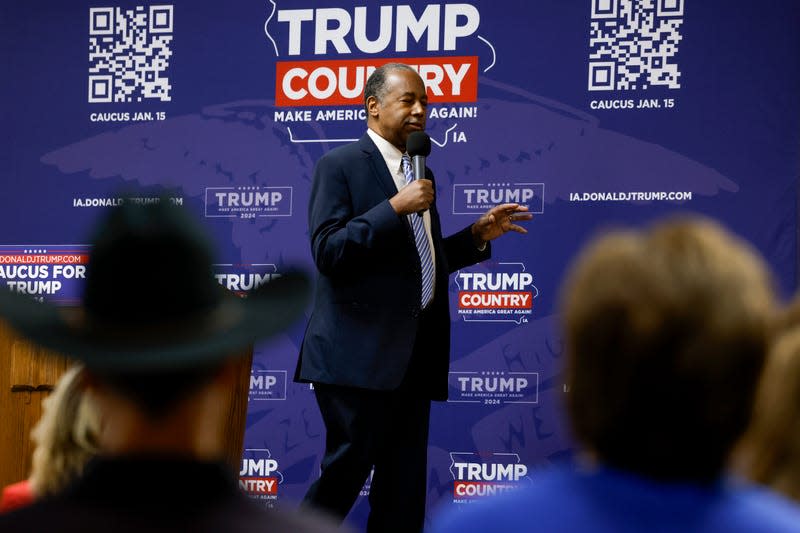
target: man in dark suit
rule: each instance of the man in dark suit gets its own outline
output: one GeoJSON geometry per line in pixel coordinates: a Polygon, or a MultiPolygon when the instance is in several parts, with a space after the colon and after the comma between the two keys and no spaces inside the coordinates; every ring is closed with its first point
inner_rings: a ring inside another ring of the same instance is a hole
{"type": "Polygon", "coordinates": [[[289,273],[257,290],[244,300],[226,292],[213,279],[211,246],[195,222],[165,199],[161,204],[140,206],[128,203],[112,210],[95,238],[87,271],[83,305],[77,309],[60,309],[22,295],[0,290],[0,315],[24,335],[44,346],[84,362],[87,390],[102,421],[97,443],[101,454],[86,466],[83,476],[61,493],[0,517],[0,531],[127,532],[158,531],[225,532],[334,532],[337,524],[296,512],[264,509],[239,491],[234,471],[223,462],[229,391],[235,384],[237,373],[233,359],[255,340],[280,332],[304,311],[308,282],[302,275],[289,273]]]}
{"type": "Polygon", "coordinates": [[[316,165],[308,213],[312,251],[319,273],[314,310],[307,327],[295,378],[313,385],[327,433],[321,476],[310,488],[304,502],[345,518],[373,466],[368,531],[420,531],[424,523],[428,425],[431,400],[446,400],[449,354],[448,274],[490,257],[489,241],[509,231],[527,232],[515,222],[532,218],[525,207],[508,203],[493,208],[472,225],[444,239],[435,200],[434,175],[426,168],[425,179],[413,180],[405,154],[408,135],[425,129],[427,97],[422,79],[410,66],[394,63],[378,68],[368,79],[365,90],[368,131],[360,140],[327,153],[316,165]]]}

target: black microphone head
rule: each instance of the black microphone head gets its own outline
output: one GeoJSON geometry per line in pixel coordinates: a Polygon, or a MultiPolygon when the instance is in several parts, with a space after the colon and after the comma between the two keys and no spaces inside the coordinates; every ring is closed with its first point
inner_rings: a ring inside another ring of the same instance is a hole
{"type": "Polygon", "coordinates": [[[407,152],[411,157],[418,156],[422,156],[427,157],[431,151],[431,143],[430,138],[424,131],[413,131],[408,137],[406,143],[407,152]]]}

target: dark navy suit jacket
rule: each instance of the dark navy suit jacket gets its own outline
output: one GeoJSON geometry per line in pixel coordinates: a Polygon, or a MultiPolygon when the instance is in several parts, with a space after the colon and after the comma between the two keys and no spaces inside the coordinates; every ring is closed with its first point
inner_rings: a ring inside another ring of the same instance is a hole
{"type": "MultiPolygon", "coordinates": [[[[333,150],[321,158],[315,169],[309,207],[309,224],[312,253],[318,272],[314,309],[307,327],[295,376],[295,380],[357,387],[378,390],[391,390],[398,387],[404,378],[418,332],[427,332],[419,345],[424,347],[421,370],[427,375],[428,393],[432,399],[446,399],[449,362],[450,328],[448,293],[448,275],[454,271],[490,257],[490,245],[482,252],[475,247],[469,227],[447,238],[443,238],[435,201],[430,210],[432,235],[436,259],[436,289],[434,298],[425,313],[426,327],[420,330],[420,262],[411,226],[406,217],[397,215],[387,200],[397,193],[397,188],[380,152],[366,133],[360,140],[333,150]]],[[[426,167],[426,176],[433,181],[433,174],[426,167]]]]}

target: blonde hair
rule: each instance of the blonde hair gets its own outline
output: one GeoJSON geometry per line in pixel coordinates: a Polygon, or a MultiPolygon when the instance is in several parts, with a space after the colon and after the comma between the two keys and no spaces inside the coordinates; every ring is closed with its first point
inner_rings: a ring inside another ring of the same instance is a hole
{"type": "Polygon", "coordinates": [[[755,481],[766,485],[800,502],[800,327],[796,326],[779,337],[770,353],[757,395],[751,425],[740,447],[742,465],[746,475],[755,481]]]}
{"type": "Polygon", "coordinates": [[[82,366],[73,366],[61,377],[51,395],[43,401],[43,415],[32,431],[31,437],[35,444],[30,481],[32,489],[37,498],[57,493],[82,474],[85,465],[91,457],[97,453],[97,442],[100,424],[98,411],[84,391],[85,375],[82,366]]]}

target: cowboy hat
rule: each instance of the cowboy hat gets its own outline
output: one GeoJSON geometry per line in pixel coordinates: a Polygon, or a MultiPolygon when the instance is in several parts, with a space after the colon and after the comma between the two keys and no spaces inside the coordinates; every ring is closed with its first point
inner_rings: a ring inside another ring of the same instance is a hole
{"type": "Polygon", "coordinates": [[[168,371],[217,362],[241,350],[256,340],[278,333],[298,319],[306,306],[309,284],[307,277],[299,272],[288,272],[253,291],[245,298],[238,297],[222,288],[213,277],[211,245],[198,223],[183,209],[163,198],[160,203],[143,205],[126,202],[112,209],[103,223],[99,225],[92,243],[81,307],[67,308],[36,301],[25,295],[0,290],[0,316],[22,335],[42,346],[83,362],[90,369],[113,371],[168,371]]]}

